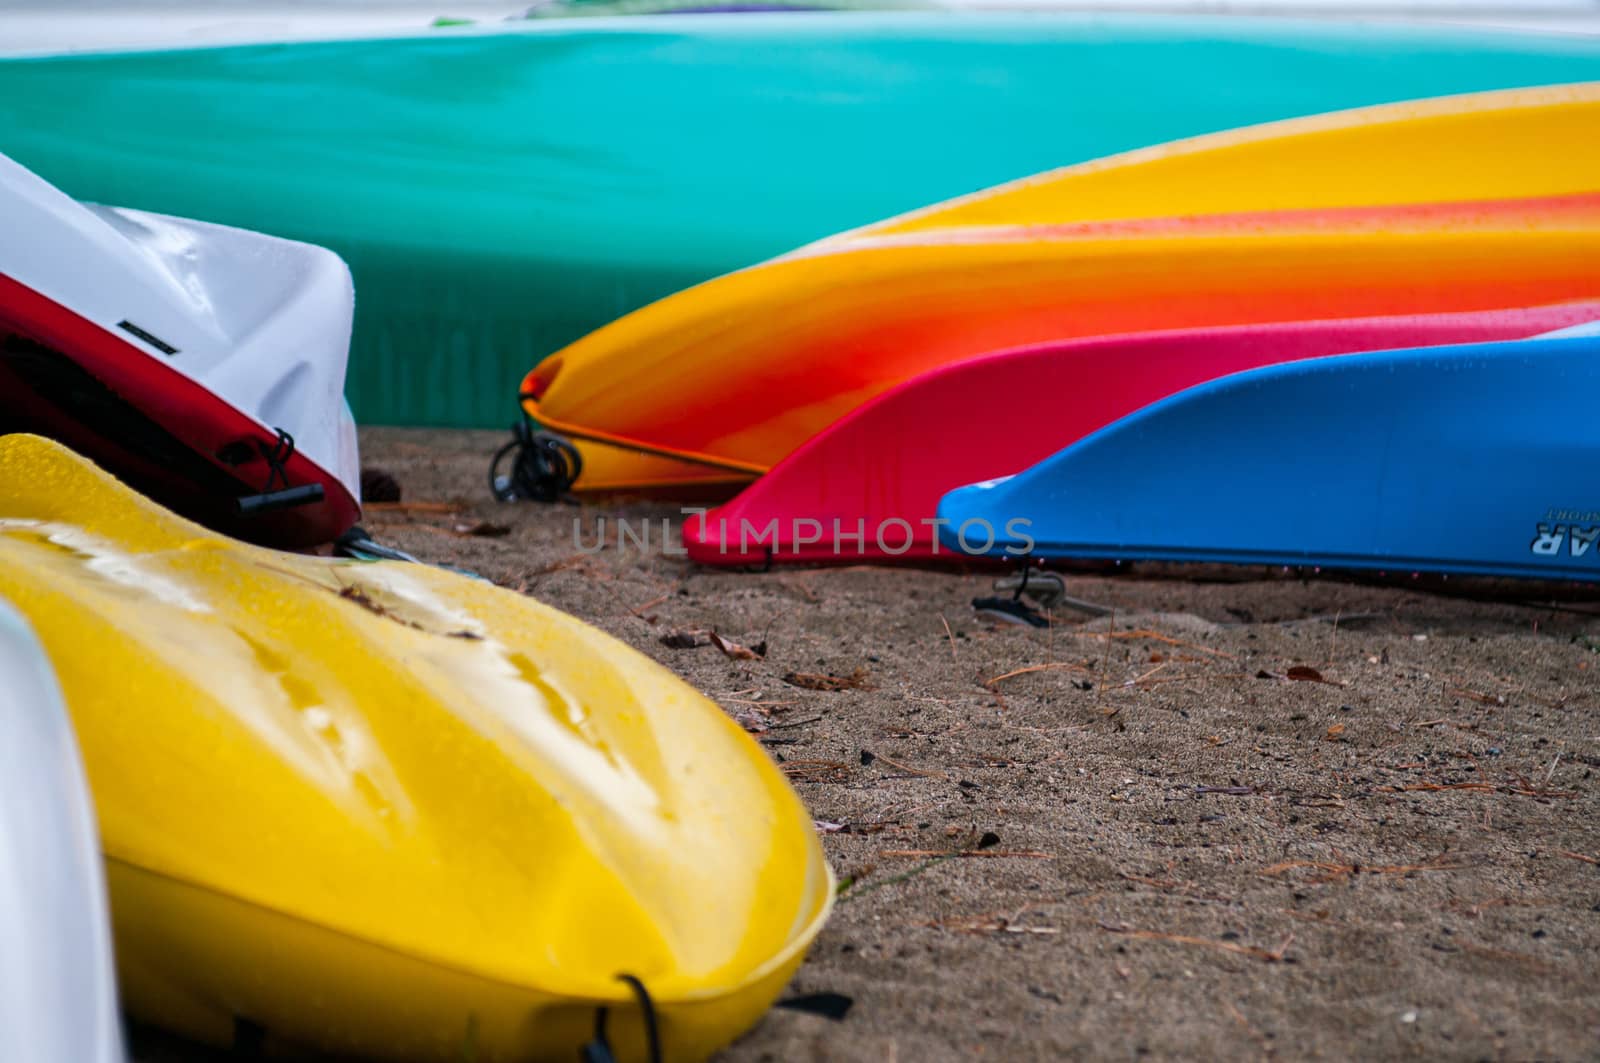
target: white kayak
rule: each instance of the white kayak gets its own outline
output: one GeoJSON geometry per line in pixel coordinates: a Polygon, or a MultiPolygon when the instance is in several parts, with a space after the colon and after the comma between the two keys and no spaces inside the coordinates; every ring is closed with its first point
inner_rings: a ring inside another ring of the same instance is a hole
{"type": "Polygon", "coordinates": [[[0,354],[0,431],[29,431],[58,439],[172,508],[220,531],[270,545],[301,548],[334,540],[359,517],[359,465],[354,422],[343,396],[354,300],[350,274],[340,257],[322,248],[214,224],[76,202],[7,157],[0,160],[0,354]]]}
{"type": "Polygon", "coordinates": [[[116,1063],[123,1059],[106,898],[95,818],[72,727],[51,666],[28,624],[6,603],[0,600],[0,1059],[41,1063],[116,1063]]]}

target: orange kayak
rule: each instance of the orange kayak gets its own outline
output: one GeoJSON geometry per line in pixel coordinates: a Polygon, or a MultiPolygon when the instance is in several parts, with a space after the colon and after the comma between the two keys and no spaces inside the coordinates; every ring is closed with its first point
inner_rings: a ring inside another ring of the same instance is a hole
{"type": "Polygon", "coordinates": [[[1244,213],[1038,226],[1002,225],[862,234],[815,245],[757,268],[725,276],[621,319],[544,361],[523,382],[524,409],[541,425],[579,440],[585,466],[575,488],[594,491],[649,489],[700,493],[753,479],[832,422],[899,381],[982,352],[1097,335],[1319,319],[1505,309],[1600,296],[1600,192],[1493,201],[1244,213]]]}

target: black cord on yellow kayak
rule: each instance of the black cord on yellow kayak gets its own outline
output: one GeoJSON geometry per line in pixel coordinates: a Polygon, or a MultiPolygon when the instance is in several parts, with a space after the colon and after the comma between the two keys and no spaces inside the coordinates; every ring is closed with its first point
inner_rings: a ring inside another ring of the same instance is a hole
{"type": "MultiPolygon", "coordinates": [[[[617,979],[628,985],[636,996],[644,1021],[648,1058],[649,1063],[662,1063],[662,1058],[658,1021],[654,1004],[643,982],[635,976],[624,973],[618,975],[617,979]]],[[[608,1007],[600,1007],[596,1013],[594,1038],[581,1048],[579,1055],[580,1063],[616,1063],[616,1058],[610,1044],[607,1032],[608,1007]]]]}

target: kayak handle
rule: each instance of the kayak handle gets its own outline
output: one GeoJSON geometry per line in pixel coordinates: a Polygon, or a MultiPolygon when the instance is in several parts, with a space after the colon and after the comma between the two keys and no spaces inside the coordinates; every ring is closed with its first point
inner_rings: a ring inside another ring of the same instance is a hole
{"type": "Polygon", "coordinates": [[[322,483],[312,483],[265,493],[240,497],[235,500],[237,513],[244,517],[251,517],[299,506],[322,502],[326,496],[322,483]]]}

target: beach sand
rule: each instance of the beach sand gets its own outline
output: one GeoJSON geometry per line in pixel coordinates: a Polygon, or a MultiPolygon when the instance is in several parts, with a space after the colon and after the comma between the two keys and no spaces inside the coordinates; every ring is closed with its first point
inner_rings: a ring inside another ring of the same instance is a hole
{"type": "MultiPolygon", "coordinates": [[[[990,625],[970,605],[990,590],[996,572],[839,567],[751,572],[706,570],[663,552],[659,522],[679,512],[657,504],[503,505],[490,500],[484,472],[498,433],[366,429],[363,459],[397,478],[406,501],[460,505],[369,512],[370,532],[429,561],[455,564],[576,614],[663,663],[732,712],[783,765],[814,814],[842,888],[836,912],[795,979],[790,993],[840,992],[855,1002],[842,1022],[779,1009],[718,1058],[731,1063],[800,1060],[1037,1060],[1067,1058],[1594,1059],[1600,1027],[1600,600],[1545,586],[1433,580],[1382,584],[1261,570],[1172,568],[1069,576],[1068,593],[1114,612],[1096,617],[1068,611],[1051,630],[990,625]],[[600,516],[656,520],[648,550],[632,545],[592,549],[600,516]],[[669,649],[662,636],[713,631],[747,646],[767,643],[765,659],[733,660],[713,646],[669,649]],[[792,672],[856,676],[861,686],[834,692],[798,688],[782,678],[792,672]],[[458,532],[484,523],[507,528],[499,537],[458,532]]],[[[142,1031],[134,1039],[139,1061],[224,1058],[142,1031]]]]}

